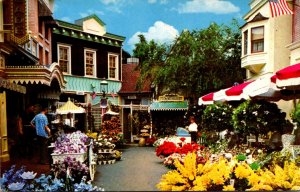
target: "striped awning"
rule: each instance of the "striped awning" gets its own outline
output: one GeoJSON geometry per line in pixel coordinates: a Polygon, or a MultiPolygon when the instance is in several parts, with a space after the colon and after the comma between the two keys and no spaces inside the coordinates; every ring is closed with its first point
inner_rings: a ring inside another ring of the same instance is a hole
{"type": "Polygon", "coordinates": [[[162,102],[153,102],[150,106],[150,110],[153,111],[184,111],[188,109],[188,102],[186,101],[170,101],[168,102],[166,101],[162,102]]]}

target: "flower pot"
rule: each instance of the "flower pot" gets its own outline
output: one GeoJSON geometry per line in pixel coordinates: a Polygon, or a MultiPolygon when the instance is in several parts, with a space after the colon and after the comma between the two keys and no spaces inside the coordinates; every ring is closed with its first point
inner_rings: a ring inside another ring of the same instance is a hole
{"type": "Polygon", "coordinates": [[[146,141],[145,138],[141,137],[143,138],[140,138],[139,142],[139,146],[145,146],[146,141]]]}
{"type": "Polygon", "coordinates": [[[284,148],[286,148],[293,144],[295,141],[295,135],[291,134],[283,134],[282,137],[282,143],[284,148]]]}

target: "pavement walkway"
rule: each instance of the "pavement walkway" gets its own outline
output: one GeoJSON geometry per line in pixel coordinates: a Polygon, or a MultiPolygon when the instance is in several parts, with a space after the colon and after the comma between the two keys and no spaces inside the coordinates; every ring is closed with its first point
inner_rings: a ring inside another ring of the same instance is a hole
{"type": "Polygon", "coordinates": [[[168,172],[168,169],[162,165],[163,159],[161,159],[155,155],[155,149],[152,147],[146,147],[130,146],[123,149],[119,151],[123,152],[121,161],[116,161],[116,164],[97,165],[97,171],[95,175],[95,179],[93,183],[99,187],[103,187],[105,191],[159,191],[156,187],[160,180],[162,175],[168,172]]]}

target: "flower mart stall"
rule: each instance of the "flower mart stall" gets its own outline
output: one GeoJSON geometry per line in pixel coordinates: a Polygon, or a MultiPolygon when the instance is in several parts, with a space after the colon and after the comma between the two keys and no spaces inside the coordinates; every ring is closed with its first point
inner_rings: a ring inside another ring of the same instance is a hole
{"type": "Polygon", "coordinates": [[[158,134],[158,136],[176,135],[175,134],[178,127],[185,127],[184,120],[184,115],[185,113],[188,109],[188,102],[183,98],[185,97],[173,94],[169,94],[171,95],[167,95],[161,96],[159,97],[158,101],[153,102],[150,106],[150,110],[152,122],[152,133],[154,134],[158,134]]]}

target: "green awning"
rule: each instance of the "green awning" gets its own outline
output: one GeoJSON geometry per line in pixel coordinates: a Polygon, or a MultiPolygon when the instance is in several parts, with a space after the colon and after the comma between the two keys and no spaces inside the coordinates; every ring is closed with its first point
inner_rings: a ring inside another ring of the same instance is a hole
{"type": "Polygon", "coordinates": [[[155,111],[183,111],[188,109],[188,102],[186,101],[178,101],[176,102],[172,101],[166,101],[162,102],[153,102],[150,106],[150,110],[155,111]]]}

